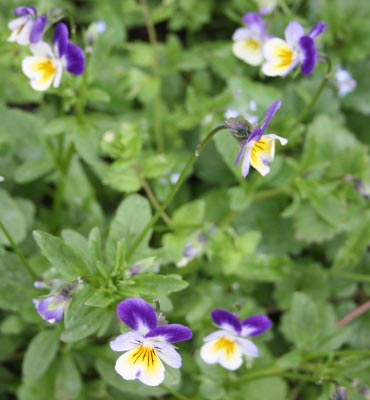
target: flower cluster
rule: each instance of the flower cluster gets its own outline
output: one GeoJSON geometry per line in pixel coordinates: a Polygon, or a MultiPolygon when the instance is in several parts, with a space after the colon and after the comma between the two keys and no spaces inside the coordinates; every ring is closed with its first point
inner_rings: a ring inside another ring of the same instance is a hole
{"type": "Polygon", "coordinates": [[[85,57],[81,48],[74,44],[69,39],[69,34],[67,26],[63,23],[58,23],[55,28],[53,43],[53,50],[47,42],[42,40],[43,35],[47,24],[47,18],[43,15],[38,17],[35,7],[17,7],[14,13],[17,18],[9,23],[9,27],[12,32],[7,41],[16,42],[22,45],[29,45],[31,51],[33,55],[25,58],[22,63],[22,69],[25,75],[30,79],[31,87],[37,91],[46,91],[52,84],[55,88],[59,87],[64,69],[68,72],[74,75],[80,75],[84,72],[85,66],[85,57]]]}
{"type": "MultiPolygon", "coordinates": [[[[174,348],[173,343],[190,340],[192,336],[191,330],[187,327],[177,324],[163,325],[160,318],[150,305],[140,298],[129,298],[118,304],[117,313],[121,321],[132,330],[123,334],[110,342],[112,351],[125,352],[117,359],[115,367],[116,371],[124,380],[139,380],[143,383],[150,386],[156,386],[162,383],[164,379],[165,368],[163,362],[173,368],[180,368],[182,363],[181,357],[174,348]]],[[[225,310],[216,310],[211,313],[214,323],[222,329],[209,335],[203,340],[207,343],[201,348],[201,357],[206,363],[213,364],[218,363],[223,367],[230,370],[235,370],[241,366],[243,356],[254,358],[258,357],[258,349],[253,342],[245,338],[261,335],[271,327],[271,321],[265,316],[254,316],[240,322],[236,316],[225,310]]]]}
{"type": "Polygon", "coordinates": [[[301,70],[304,75],[310,75],[316,66],[318,54],[315,39],[323,33],[327,25],[321,22],[315,25],[308,34],[305,34],[303,28],[299,23],[294,21],[289,23],[285,31],[285,40],[271,36],[266,34],[266,26],[260,15],[256,13],[247,13],[242,19],[246,26],[236,30],[233,36],[233,51],[234,55],[252,66],[257,66],[262,64],[262,72],[268,76],[285,76],[298,65],[301,64],[301,70]]]}

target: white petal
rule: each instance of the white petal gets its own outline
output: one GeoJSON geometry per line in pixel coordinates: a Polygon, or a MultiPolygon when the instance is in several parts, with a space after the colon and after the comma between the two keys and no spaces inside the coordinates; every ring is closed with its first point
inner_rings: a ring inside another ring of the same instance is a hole
{"type": "Polygon", "coordinates": [[[251,38],[250,39],[240,40],[234,42],[232,49],[235,56],[249,64],[253,66],[257,66],[261,64],[263,60],[262,49],[261,42],[251,38]]]}
{"type": "Polygon", "coordinates": [[[251,38],[252,34],[251,30],[248,28],[238,28],[234,33],[232,38],[234,41],[245,40],[251,38]]]}
{"type": "Polygon", "coordinates": [[[55,88],[59,87],[61,80],[62,76],[63,68],[62,62],[57,61],[55,62],[56,66],[56,71],[53,85],[55,88]]]}
{"type": "Polygon", "coordinates": [[[19,32],[17,40],[16,40],[18,44],[23,45],[27,45],[30,43],[29,40],[33,24],[33,22],[32,20],[28,20],[24,26],[19,32]]]}
{"type": "Polygon", "coordinates": [[[274,158],[275,150],[275,140],[273,139],[266,138],[266,136],[261,136],[263,137],[259,141],[255,143],[252,149],[251,156],[251,165],[263,176],[267,175],[270,171],[270,168],[268,164],[272,162],[274,158]]]}
{"type": "Polygon", "coordinates": [[[144,339],[143,336],[138,333],[138,332],[133,331],[121,335],[117,337],[117,338],[110,342],[110,346],[113,351],[127,351],[132,349],[143,343],[144,339]]]}
{"type": "Polygon", "coordinates": [[[36,56],[44,57],[45,58],[54,59],[55,57],[53,52],[49,44],[45,42],[41,41],[40,42],[33,44],[30,45],[30,49],[32,53],[36,56]]]}
{"type": "Polygon", "coordinates": [[[257,358],[259,353],[258,350],[257,346],[251,341],[247,339],[239,338],[237,338],[236,341],[239,346],[240,349],[243,354],[251,358],[257,358]]]}
{"type": "Polygon", "coordinates": [[[237,343],[229,338],[224,337],[209,342],[203,345],[201,349],[200,355],[203,360],[204,361],[209,364],[214,364],[219,363],[223,367],[230,370],[236,370],[241,366],[242,362],[242,354],[240,349],[237,343]]]}
{"type": "Polygon", "coordinates": [[[149,347],[138,346],[138,347],[120,356],[116,362],[115,369],[119,375],[121,375],[123,379],[130,380],[138,379],[143,383],[150,386],[158,386],[163,382],[165,369],[155,350],[149,347]]]}
{"type": "Polygon", "coordinates": [[[263,135],[264,138],[274,139],[279,141],[283,146],[287,144],[288,142],[288,140],[287,139],[274,134],[266,134],[268,135],[263,135]]]}
{"type": "Polygon", "coordinates": [[[174,368],[180,368],[182,364],[182,360],[180,355],[175,349],[173,345],[167,343],[161,342],[163,343],[155,343],[154,347],[160,359],[170,366],[174,368]]]}
{"type": "Polygon", "coordinates": [[[31,56],[25,58],[22,63],[22,69],[25,75],[31,80],[31,84],[32,88],[38,91],[43,91],[49,88],[55,76],[57,68],[51,59],[35,56],[31,56]]]}
{"type": "Polygon", "coordinates": [[[249,144],[248,144],[245,150],[245,152],[242,165],[242,175],[244,178],[248,175],[250,167],[251,161],[251,146],[253,145],[252,142],[249,144]]]}
{"type": "Polygon", "coordinates": [[[274,38],[269,40],[264,44],[263,49],[263,56],[266,58],[267,62],[263,64],[262,71],[265,75],[270,76],[285,76],[296,65],[297,61],[297,57],[293,50],[284,40],[278,38],[274,38]]]}
{"type": "Polygon", "coordinates": [[[9,22],[8,25],[9,29],[13,31],[18,29],[23,25],[25,25],[28,19],[27,17],[23,16],[21,16],[9,22]]]}
{"type": "Polygon", "coordinates": [[[229,333],[223,330],[220,330],[213,332],[204,338],[203,340],[206,342],[213,340],[218,339],[225,336],[226,335],[230,334],[229,333]]]}

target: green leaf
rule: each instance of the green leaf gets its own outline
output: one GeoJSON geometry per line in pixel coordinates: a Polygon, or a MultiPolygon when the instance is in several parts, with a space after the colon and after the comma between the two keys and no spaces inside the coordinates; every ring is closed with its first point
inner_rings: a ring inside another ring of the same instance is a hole
{"type": "Polygon", "coordinates": [[[283,330],[286,337],[290,340],[294,342],[298,349],[305,349],[303,350],[311,349],[318,337],[320,330],[320,322],[318,310],[315,303],[306,295],[303,293],[297,292],[293,294],[290,312],[284,315],[283,330]]]}
{"type": "Polygon", "coordinates": [[[174,225],[183,225],[200,224],[203,222],[205,213],[205,200],[197,200],[186,204],[178,208],[174,213],[173,217],[173,221],[174,225]]]}
{"type": "Polygon", "coordinates": [[[126,162],[118,161],[109,166],[104,175],[104,183],[119,191],[128,193],[138,191],[141,187],[141,183],[140,178],[138,174],[134,168],[126,162]]]}
{"type": "Polygon", "coordinates": [[[45,232],[39,231],[34,231],[34,237],[41,250],[42,253],[49,261],[56,270],[65,277],[74,279],[85,273],[89,270],[84,260],[73,248],[69,246],[62,240],[45,232]]]}
{"type": "Polygon", "coordinates": [[[174,164],[165,155],[161,154],[155,154],[157,155],[146,156],[140,163],[140,168],[144,177],[149,178],[157,178],[169,171],[174,164]]]}
{"type": "Polygon", "coordinates": [[[130,280],[135,284],[128,287],[124,285],[122,287],[124,292],[126,290],[133,292],[131,293],[142,296],[147,296],[162,297],[167,295],[171,293],[180,291],[186,288],[188,285],[187,281],[182,280],[180,276],[176,275],[171,275],[145,274],[141,274],[143,275],[138,275],[130,280]]]}
{"type": "Polygon", "coordinates": [[[60,361],[56,375],[55,388],[55,400],[74,400],[78,398],[82,388],[82,384],[80,375],[75,363],[72,357],[68,353],[64,353],[60,360],[60,361]]]}
{"type": "MultiPolygon", "coordinates": [[[[117,248],[117,242],[124,240],[128,249],[129,249],[140,234],[151,218],[151,212],[150,205],[147,199],[139,195],[134,194],[123,200],[117,209],[114,217],[111,223],[108,235],[106,246],[107,255],[112,263],[114,262],[117,248]]],[[[148,243],[151,235],[151,231],[149,231],[138,248],[135,253],[141,253],[148,243]]]]}
{"type": "Polygon", "coordinates": [[[352,229],[348,232],[348,236],[346,240],[339,249],[335,257],[333,267],[335,269],[350,269],[355,267],[359,263],[365,252],[370,242],[370,213],[368,212],[363,215],[363,219],[358,223],[354,226],[350,228],[352,229]]]}
{"type": "Polygon", "coordinates": [[[96,308],[86,307],[86,309],[82,315],[78,319],[78,323],[71,325],[64,331],[62,333],[60,337],[61,340],[67,343],[77,342],[91,335],[95,332],[101,327],[102,321],[106,321],[104,318],[107,310],[100,308],[96,308]]]}
{"type": "Polygon", "coordinates": [[[86,300],[85,304],[88,306],[97,307],[101,307],[105,308],[106,307],[113,302],[114,299],[113,299],[112,295],[108,289],[104,288],[100,288],[90,297],[86,300]]]}
{"type": "Polygon", "coordinates": [[[88,239],[88,245],[89,253],[93,262],[101,261],[102,259],[102,250],[101,237],[99,228],[95,227],[90,232],[88,239]]]}
{"type": "Polygon", "coordinates": [[[56,356],[59,346],[59,332],[56,330],[46,330],[41,332],[32,339],[26,351],[23,361],[22,369],[25,380],[36,380],[42,376],[56,356]]]}
{"type": "MultiPolygon", "coordinates": [[[[23,241],[26,235],[26,230],[27,222],[23,214],[16,201],[12,199],[8,193],[4,190],[0,188],[0,220],[14,240],[17,244],[23,241]]],[[[1,229],[0,232],[0,244],[9,245],[9,241],[1,229]]]]}
{"type": "Polygon", "coordinates": [[[254,381],[241,385],[240,391],[238,395],[245,399],[252,400],[286,400],[288,397],[288,388],[287,384],[283,379],[275,377],[265,378],[254,381]]]}

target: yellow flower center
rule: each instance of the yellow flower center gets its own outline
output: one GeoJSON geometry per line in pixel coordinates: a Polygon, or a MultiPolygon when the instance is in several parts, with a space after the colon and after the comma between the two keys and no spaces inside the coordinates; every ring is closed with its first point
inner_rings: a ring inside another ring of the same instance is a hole
{"type": "Polygon", "coordinates": [[[290,49],[285,48],[281,48],[278,53],[278,57],[280,60],[280,62],[278,66],[282,68],[290,66],[293,62],[294,58],[294,54],[292,50],[290,49]]]}
{"type": "Polygon", "coordinates": [[[260,43],[253,39],[249,39],[244,42],[244,46],[245,48],[249,48],[250,50],[254,50],[254,51],[259,49],[260,45],[260,43]]]}
{"type": "Polygon", "coordinates": [[[56,68],[52,61],[50,60],[46,60],[38,63],[36,67],[37,72],[39,72],[40,73],[42,77],[41,80],[44,81],[48,80],[55,74],[56,68]]]}
{"type": "Polygon", "coordinates": [[[226,353],[228,355],[232,354],[234,352],[235,348],[235,342],[225,337],[222,337],[215,342],[214,346],[214,350],[217,351],[223,349],[226,353]]]}
{"type": "Polygon", "coordinates": [[[149,369],[149,367],[154,367],[158,360],[158,357],[154,349],[155,348],[140,346],[136,349],[136,351],[132,353],[131,358],[131,362],[134,364],[138,363],[146,365],[149,369]]]}

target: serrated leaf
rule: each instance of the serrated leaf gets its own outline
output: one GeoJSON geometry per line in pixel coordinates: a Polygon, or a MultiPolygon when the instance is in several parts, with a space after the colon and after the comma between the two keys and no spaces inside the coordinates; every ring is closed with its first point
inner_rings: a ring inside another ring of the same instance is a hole
{"type": "Polygon", "coordinates": [[[49,261],[56,270],[65,277],[74,279],[88,271],[88,267],[83,259],[74,249],[69,246],[62,240],[45,232],[39,231],[34,231],[34,237],[41,250],[42,253],[49,261]]]}
{"type": "Polygon", "coordinates": [[[180,291],[184,289],[188,286],[188,283],[180,278],[179,276],[162,275],[154,274],[143,274],[132,278],[133,285],[127,289],[142,296],[149,296],[162,297],[167,295],[171,293],[180,291]]]}
{"type": "Polygon", "coordinates": [[[109,290],[104,288],[100,288],[90,297],[86,300],[85,305],[95,307],[101,307],[105,308],[106,307],[113,302],[114,299],[113,299],[112,295],[109,290]]]}
{"type": "MultiPolygon", "coordinates": [[[[110,226],[106,247],[107,254],[111,262],[113,263],[115,259],[117,246],[117,241],[125,240],[127,248],[129,249],[140,234],[151,218],[151,212],[150,205],[147,199],[139,195],[134,194],[123,200],[117,209],[110,226]]],[[[138,253],[147,246],[149,239],[151,235],[151,231],[149,231],[136,251],[138,253]]]]}
{"type": "Polygon", "coordinates": [[[29,380],[33,381],[42,376],[56,356],[59,346],[59,332],[56,330],[48,330],[41,332],[32,339],[26,351],[23,361],[22,369],[25,380],[29,380]]]}

